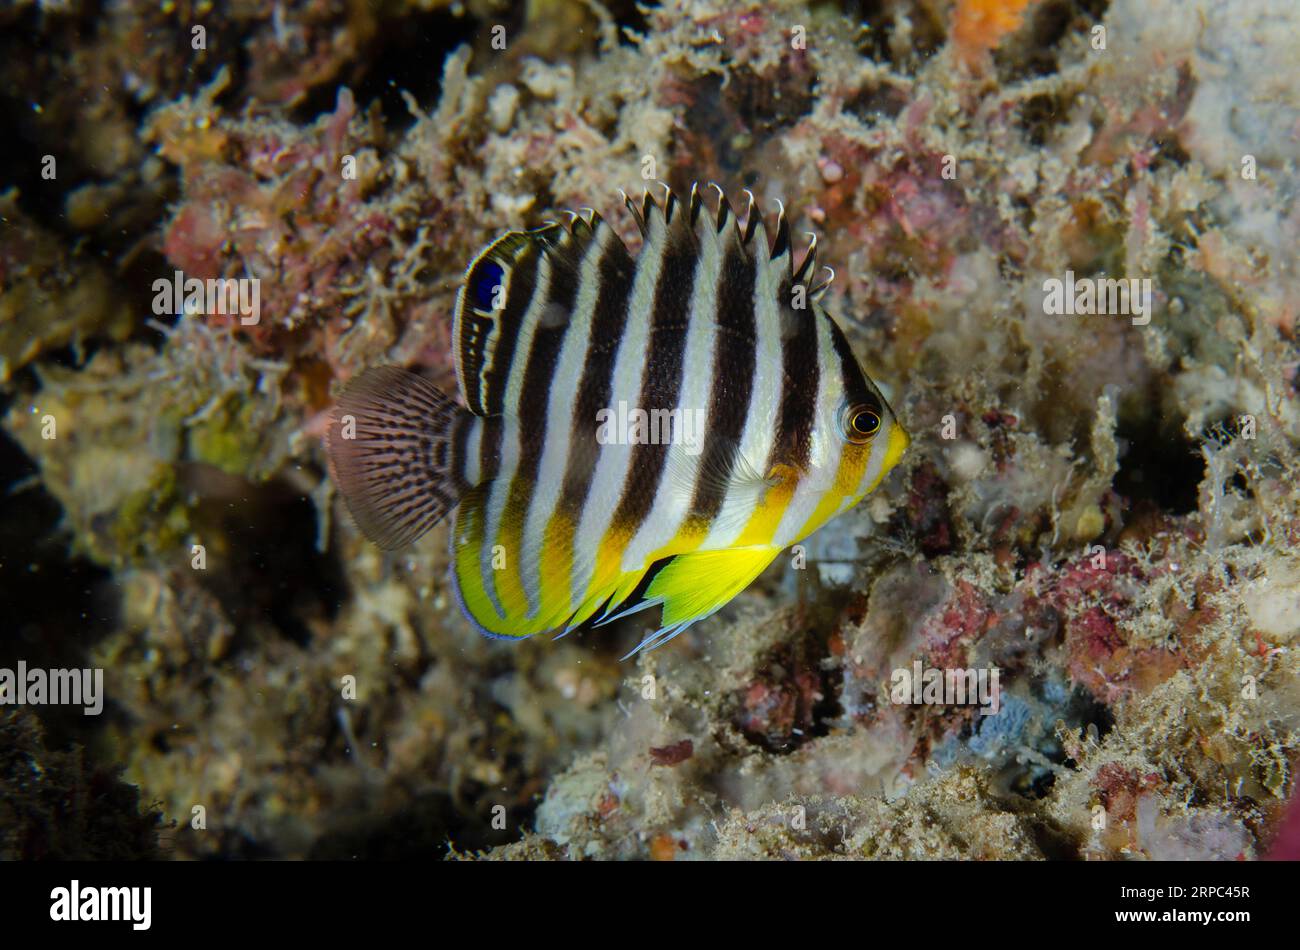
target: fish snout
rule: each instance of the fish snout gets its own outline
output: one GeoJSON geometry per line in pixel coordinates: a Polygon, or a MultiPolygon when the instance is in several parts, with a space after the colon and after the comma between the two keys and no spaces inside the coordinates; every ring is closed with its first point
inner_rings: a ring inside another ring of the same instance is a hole
{"type": "Polygon", "coordinates": [[[884,462],[882,468],[882,475],[892,469],[898,462],[910,444],[911,440],[906,430],[898,420],[894,418],[890,427],[884,462]]]}

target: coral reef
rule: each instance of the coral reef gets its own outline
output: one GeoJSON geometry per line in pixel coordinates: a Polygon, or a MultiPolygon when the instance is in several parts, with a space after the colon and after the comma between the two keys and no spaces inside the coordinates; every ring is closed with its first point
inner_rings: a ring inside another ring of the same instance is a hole
{"type": "Polygon", "coordinates": [[[161,815],[155,806],[141,808],[139,789],[122,782],[113,770],[86,764],[84,750],[54,751],[47,748],[37,717],[22,709],[0,712],[0,860],[137,860],[161,857],[161,815]]]}
{"type": "Polygon", "coordinates": [[[0,186],[0,368],[11,500],[54,514],[0,519],[3,587],[20,636],[0,656],[104,668],[108,707],[100,721],[49,726],[85,751],[47,752],[30,712],[0,718],[7,856],[153,854],[159,821],[112,777],[115,768],[175,826],[166,850],[177,857],[796,858],[1255,858],[1268,853],[1293,793],[1300,742],[1300,401],[1296,334],[1300,11],[1257,0],[885,0],[863,17],[855,5],[678,0],[657,6],[535,0],[518,8],[494,2],[150,4],[121,0],[82,30],[91,5],[20,3],[0,14],[0,49],[13,53],[24,30],[43,40],[26,73],[0,54],[21,148],[0,186]],[[362,540],[332,494],[318,437],[334,391],[361,368],[392,361],[453,387],[449,315],[463,267],[492,236],[591,205],[636,244],[618,195],[655,180],[752,188],[769,211],[780,198],[837,275],[824,300],[914,436],[912,449],[878,494],[789,553],[733,604],[663,648],[620,663],[654,620],[638,616],[556,641],[487,642],[458,615],[447,577],[445,527],[403,552],[382,553],[362,540]],[[155,308],[154,280],[259,279],[257,321],[186,307],[155,308]],[[973,700],[900,702],[893,680],[910,669],[999,671],[997,712],[973,700]],[[1060,313],[1050,287],[1068,281],[1149,280],[1145,312],[1060,313]],[[111,811],[112,840],[51,839],[53,799],[21,781],[22,759],[48,761],[47,780],[82,790],[57,806],[80,817],[111,811]],[[68,579],[80,618],[51,609],[50,588],[20,574],[27,564],[68,579]]]}

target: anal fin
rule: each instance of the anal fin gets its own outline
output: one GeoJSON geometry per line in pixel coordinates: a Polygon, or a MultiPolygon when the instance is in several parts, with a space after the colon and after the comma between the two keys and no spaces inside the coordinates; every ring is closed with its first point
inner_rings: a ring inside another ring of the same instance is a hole
{"type": "Polygon", "coordinates": [[[718,550],[698,551],[676,556],[655,577],[646,591],[646,602],[663,604],[661,627],[642,641],[629,655],[658,646],[680,633],[692,624],[711,615],[730,601],[750,584],[775,558],[781,549],[769,545],[718,550]]]}

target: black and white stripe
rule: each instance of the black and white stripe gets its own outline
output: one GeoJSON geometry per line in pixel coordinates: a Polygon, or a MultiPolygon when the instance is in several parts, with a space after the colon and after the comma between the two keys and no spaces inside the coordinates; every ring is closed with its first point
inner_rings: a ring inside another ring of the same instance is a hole
{"type": "Polygon", "coordinates": [[[521,551],[506,551],[519,565],[530,617],[539,610],[540,566],[552,520],[573,528],[570,605],[584,601],[604,542],[616,539],[619,572],[632,572],[683,533],[705,548],[725,547],[739,535],[762,496],[763,479],[775,463],[802,469],[807,462],[818,393],[818,352],[812,312],[793,312],[789,298],[793,280],[788,225],[782,209],[772,247],[752,197],[742,224],[721,195],[714,220],[706,217],[697,191],[685,208],[669,193],[661,206],[647,194],[639,207],[627,201],[643,232],[643,246],[636,259],[598,218],[502,238],[472,264],[458,302],[458,368],[467,401],[484,420],[463,441],[472,458],[463,470],[484,482],[482,580],[498,610],[502,609],[491,564],[492,547],[504,538],[519,540],[521,551]],[[596,438],[600,410],[618,411],[620,404],[647,412],[676,410],[679,424],[690,411],[703,418],[702,445],[693,453],[682,443],[600,445],[596,438]],[[499,277],[506,291],[503,309],[485,314],[477,285],[499,277]]]}
{"type": "MultiPolygon", "coordinates": [[[[628,203],[642,224],[645,241],[635,261],[627,318],[614,362],[608,401],[596,409],[616,409],[620,402],[637,407],[642,396],[647,369],[645,355],[651,344],[651,331],[660,273],[670,245],[668,219],[646,195],[642,211],[628,203]]],[[[579,599],[586,590],[595,567],[594,557],[606,535],[616,522],[616,515],[623,507],[624,487],[628,482],[635,446],[621,444],[608,444],[601,447],[590,486],[587,501],[580,513],[575,543],[574,590],[579,599]]],[[[596,419],[594,413],[585,423],[595,429],[596,419]]],[[[656,378],[662,378],[662,371],[656,370],[656,378]]]]}

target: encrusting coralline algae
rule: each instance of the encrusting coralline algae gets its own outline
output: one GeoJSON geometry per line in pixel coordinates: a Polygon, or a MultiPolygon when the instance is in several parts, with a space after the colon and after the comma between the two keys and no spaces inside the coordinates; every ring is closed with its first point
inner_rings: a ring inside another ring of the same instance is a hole
{"type": "MultiPolygon", "coordinates": [[[[497,4],[284,5],[280,17],[231,13],[191,51],[189,24],[151,4],[121,3],[80,38],[62,14],[27,2],[0,16],[4,38],[21,21],[80,64],[79,80],[61,82],[54,57],[0,75],[43,110],[24,120],[29,166],[0,200],[0,368],[8,406],[4,422],[34,515],[5,519],[5,559],[85,579],[54,608],[38,575],[5,660],[105,668],[106,713],[78,737],[92,758],[162,808],[166,852],[180,856],[747,857],[1259,857],[1268,853],[1292,789],[1300,728],[1300,593],[1296,299],[1300,12],[1260,0],[896,0],[862,23],[832,4],[684,2],[649,8],[540,0],[517,14],[497,4]],[[367,366],[398,363],[454,390],[449,320],[463,266],[496,235],[591,205],[634,247],[639,240],[617,190],[640,191],[648,176],[682,191],[703,180],[791,209],[837,275],[824,301],[913,437],[912,449],[876,494],[787,554],[728,606],[663,648],[618,662],[655,624],[648,614],[556,641],[485,642],[459,616],[448,584],[445,530],[393,555],[366,545],[334,498],[319,438],[338,387],[367,366]],[[152,312],[154,280],[260,278],[259,322],[228,314],[152,312]],[[1150,280],[1149,323],[1121,313],[1048,313],[1043,301],[1065,278],[1150,280]],[[895,701],[896,673],[998,670],[999,713],[981,717],[977,700],[895,701]],[[464,37],[390,86],[376,81],[402,31],[464,37]],[[118,43],[142,21],[176,40],[165,58],[118,43]],[[44,153],[57,157],[57,178],[39,176],[44,153]],[[176,68],[177,49],[194,52],[194,71],[176,68]]],[[[30,710],[6,709],[0,719],[28,759],[58,762],[66,725],[52,719],[43,745],[30,710]]],[[[122,786],[113,799],[141,854],[156,848],[155,816],[122,786]]],[[[4,856],[32,856],[34,837],[0,837],[4,856]]],[[[102,842],[60,840],[59,855],[101,855],[102,842]]]]}

